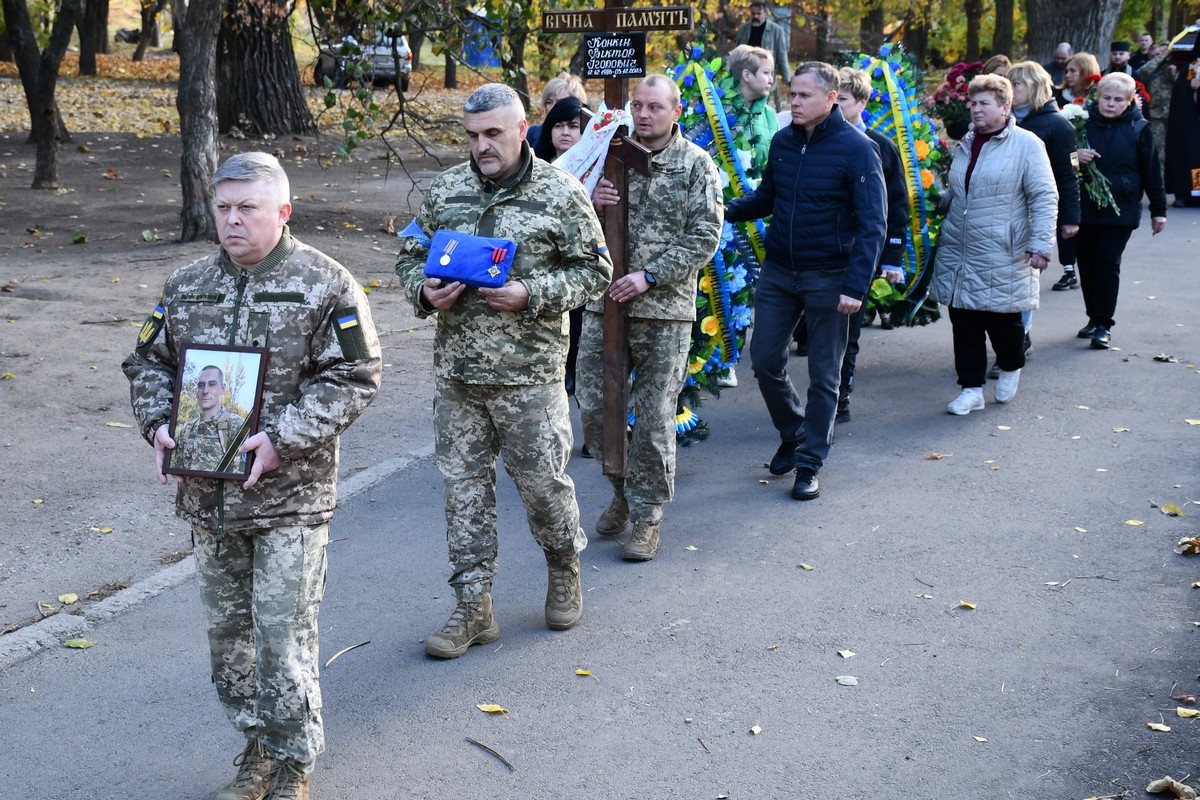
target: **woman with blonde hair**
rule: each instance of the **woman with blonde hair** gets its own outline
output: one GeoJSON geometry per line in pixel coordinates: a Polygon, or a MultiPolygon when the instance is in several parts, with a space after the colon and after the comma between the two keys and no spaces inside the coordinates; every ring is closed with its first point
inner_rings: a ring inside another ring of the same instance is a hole
{"type": "Polygon", "coordinates": [[[1024,60],[1010,68],[1008,77],[1013,86],[1013,112],[1019,126],[1037,135],[1044,144],[1050,161],[1059,195],[1056,237],[1059,260],[1064,272],[1062,278],[1052,286],[1056,290],[1073,289],[1077,284],[1075,269],[1076,258],[1073,238],[1077,232],[1080,219],[1079,185],[1072,159],[1076,145],[1074,129],[1061,113],[1053,96],[1053,87],[1050,75],[1039,63],[1024,60]]]}
{"type": "Polygon", "coordinates": [[[1077,246],[1080,276],[1088,322],[1077,334],[1080,339],[1089,339],[1093,349],[1109,349],[1118,292],[1121,258],[1132,233],[1141,223],[1143,193],[1149,198],[1152,236],[1165,230],[1167,201],[1157,149],[1147,122],[1136,109],[1134,79],[1125,73],[1110,73],[1097,82],[1097,100],[1090,107],[1085,129],[1089,147],[1077,150],[1081,166],[1094,161],[1111,186],[1112,204],[1099,205],[1088,192],[1081,193],[1081,222],[1077,246]]]}
{"type": "MultiPolygon", "coordinates": [[[[586,107],[588,103],[586,90],[580,78],[567,72],[563,72],[547,82],[542,93],[542,103],[544,111],[547,115],[557,102],[568,97],[576,97],[582,106],[586,107]]],[[[526,138],[531,147],[536,147],[542,131],[543,125],[529,125],[526,138]]]]}
{"type": "Polygon", "coordinates": [[[1060,108],[1072,103],[1083,104],[1087,101],[1088,95],[1100,74],[1099,62],[1094,55],[1086,52],[1074,54],[1069,60],[1064,68],[1063,86],[1055,93],[1055,98],[1060,108]]]}

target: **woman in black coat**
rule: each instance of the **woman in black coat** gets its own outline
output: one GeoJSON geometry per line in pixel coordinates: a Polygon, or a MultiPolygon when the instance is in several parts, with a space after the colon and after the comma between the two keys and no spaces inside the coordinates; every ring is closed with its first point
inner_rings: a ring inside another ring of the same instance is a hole
{"type": "Polygon", "coordinates": [[[1103,77],[1097,86],[1097,101],[1089,106],[1086,130],[1089,147],[1077,150],[1080,163],[1085,166],[1094,160],[1100,172],[1108,179],[1115,206],[1097,204],[1086,190],[1081,191],[1081,221],[1077,241],[1078,265],[1089,323],[1077,333],[1079,338],[1091,339],[1091,348],[1108,349],[1117,299],[1121,257],[1132,233],[1141,223],[1143,193],[1149,198],[1153,235],[1162,232],[1166,224],[1166,201],[1159,158],[1149,125],[1137,110],[1134,100],[1134,79],[1123,73],[1113,73],[1103,77]]]}
{"type": "Polygon", "coordinates": [[[1056,290],[1073,289],[1078,285],[1075,270],[1076,256],[1073,238],[1077,232],[1080,219],[1079,183],[1072,160],[1076,147],[1075,130],[1061,113],[1053,95],[1053,86],[1048,72],[1037,62],[1025,61],[1012,66],[1007,76],[1013,84],[1013,112],[1020,126],[1037,135],[1044,143],[1051,163],[1059,196],[1056,238],[1059,259],[1064,271],[1062,278],[1052,288],[1056,290]]]}

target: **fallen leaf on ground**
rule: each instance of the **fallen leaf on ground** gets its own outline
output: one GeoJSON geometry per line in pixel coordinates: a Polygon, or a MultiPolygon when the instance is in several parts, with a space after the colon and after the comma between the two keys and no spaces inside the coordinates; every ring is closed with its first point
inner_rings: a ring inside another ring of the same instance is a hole
{"type": "Polygon", "coordinates": [[[946,454],[940,453],[934,452],[936,453],[931,453],[924,456],[922,460],[941,460],[948,457],[952,456],[952,454],[946,454]]]}
{"type": "Polygon", "coordinates": [[[1131,429],[1123,427],[1114,427],[1112,430],[1117,433],[1124,432],[1130,432],[1131,429]]]}
{"type": "Polygon", "coordinates": [[[1077,526],[1073,529],[1077,532],[1082,533],[1086,533],[1087,529],[1080,527],[1077,526]]]}
{"type": "Polygon", "coordinates": [[[14,373],[8,372],[4,372],[6,373],[0,374],[0,379],[8,380],[12,380],[17,377],[14,373]]]}
{"type": "Polygon", "coordinates": [[[1196,703],[1196,696],[1188,694],[1183,694],[1181,695],[1175,696],[1171,698],[1179,702],[1194,704],[1196,703]]]}
{"type": "Polygon", "coordinates": [[[1080,410],[1090,410],[1090,407],[1086,405],[1077,405],[1076,408],[1080,410]]]}
{"type": "Polygon", "coordinates": [[[782,643],[773,643],[765,648],[769,651],[776,651],[782,647],[782,643]]]}
{"type": "Polygon", "coordinates": [[[977,742],[983,743],[987,743],[988,741],[989,740],[984,737],[976,736],[973,736],[973,739],[977,742]]]}
{"type": "Polygon", "coordinates": [[[837,684],[844,686],[858,686],[858,681],[857,677],[846,675],[834,677],[837,684]]]}
{"type": "Polygon", "coordinates": [[[933,599],[933,596],[929,594],[920,594],[915,596],[919,599],[933,599]]]}
{"type": "Polygon", "coordinates": [[[1200,425],[1200,419],[1185,419],[1185,422],[1189,425],[1200,425]]]}
{"type": "Polygon", "coordinates": [[[970,610],[974,610],[977,608],[977,604],[969,602],[964,600],[959,600],[959,607],[970,610]]]}
{"type": "Polygon", "coordinates": [[[36,505],[42,505],[45,501],[41,498],[35,498],[32,502],[36,505]]]}
{"type": "Polygon", "coordinates": [[[75,604],[78,600],[78,595],[75,593],[65,593],[57,597],[58,601],[66,605],[75,604]]]}
{"type": "Polygon", "coordinates": [[[856,655],[855,651],[847,650],[840,650],[836,653],[843,658],[846,659],[850,658],[856,655]]]}
{"type": "Polygon", "coordinates": [[[1160,723],[1147,722],[1146,725],[1149,729],[1162,732],[1168,732],[1171,730],[1170,726],[1160,723]]]}
{"type": "Polygon", "coordinates": [[[1200,717],[1200,709],[1193,709],[1180,707],[1176,707],[1176,715],[1181,718],[1193,718],[1200,717]]]}
{"type": "Polygon", "coordinates": [[[580,676],[592,676],[592,671],[580,668],[575,670],[575,675],[580,676]]]}
{"type": "Polygon", "coordinates": [[[118,428],[132,428],[135,427],[131,424],[119,422],[114,422],[110,421],[105,423],[107,427],[118,428]]]}
{"type": "Polygon", "coordinates": [[[1144,522],[1140,520],[1134,519],[1129,519],[1124,522],[1125,525],[1132,526],[1143,526],[1144,522]]]}
{"type": "Polygon", "coordinates": [[[1161,353],[1154,356],[1152,360],[1157,362],[1172,363],[1178,363],[1178,359],[1176,357],[1163,353],[1161,353]]]}
{"type": "Polygon", "coordinates": [[[999,425],[997,427],[998,430],[1005,431],[1011,430],[1011,426],[999,425]]]}
{"type": "Polygon", "coordinates": [[[1176,504],[1166,503],[1159,506],[1159,510],[1165,515],[1173,517],[1180,517],[1184,516],[1180,507],[1176,504]]]}
{"type": "Polygon", "coordinates": [[[508,710],[497,704],[477,704],[477,708],[481,711],[491,714],[504,714],[508,713],[508,710]]]}
{"type": "Polygon", "coordinates": [[[689,545],[684,548],[687,551],[697,551],[698,549],[697,547],[689,545]]]}
{"type": "Polygon", "coordinates": [[[64,647],[75,649],[86,649],[92,647],[95,643],[84,638],[73,638],[63,642],[64,647]]]}
{"type": "Polygon", "coordinates": [[[756,724],[749,729],[749,732],[753,735],[759,735],[762,730],[761,726],[756,724]]]}
{"type": "Polygon", "coordinates": [[[811,565],[802,562],[798,566],[802,569],[806,571],[813,571],[815,568],[811,565]]]}
{"type": "Polygon", "coordinates": [[[1153,781],[1146,786],[1146,792],[1154,794],[1169,793],[1179,800],[1195,800],[1197,793],[1193,788],[1181,782],[1174,780],[1169,774],[1160,779],[1153,781]]]}

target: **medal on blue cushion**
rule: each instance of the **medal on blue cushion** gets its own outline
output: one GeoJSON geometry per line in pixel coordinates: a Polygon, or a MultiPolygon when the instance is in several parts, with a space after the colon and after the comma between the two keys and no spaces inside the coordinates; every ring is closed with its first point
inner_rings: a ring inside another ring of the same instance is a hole
{"type": "Polygon", "coordinates": [[[493,266],[488,269],[488,275],[495,279],[500,273],[499,264],[503,262],[507,254],[506,248],[494,248],[492,256],[493,266]]]}
{"type": "Polygon", "coordinates": [[[439,262],[442,266],[446,266],[450,264],[451,260],[451,256],[458,244],[458,240],[452,239],[444,245],[444,254],[440,257],[439,262]]]}

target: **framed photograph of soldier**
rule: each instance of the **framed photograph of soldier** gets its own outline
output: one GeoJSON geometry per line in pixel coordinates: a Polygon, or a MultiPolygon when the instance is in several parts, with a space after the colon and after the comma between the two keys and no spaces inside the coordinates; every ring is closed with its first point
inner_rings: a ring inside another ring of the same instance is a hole
{"type": "Polygon", "coordinates": [[[176,446],[169,453],[164,473],[244,480],[249,476],[252,456],[238,452],[241,445],[258,430],[269,351],[263,348],[184,343],[180,350],[180,359],[172,405],[169,433],[176,446]]]}

